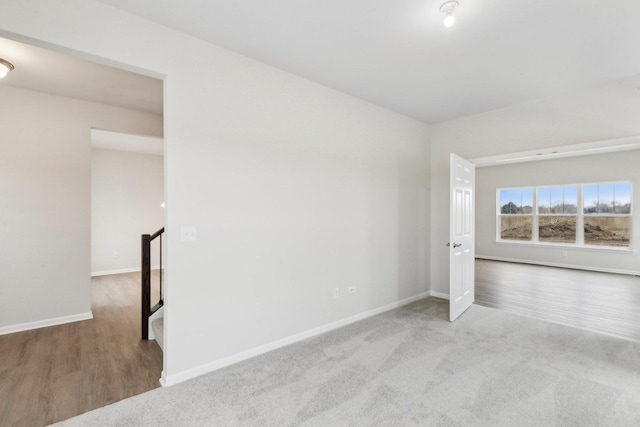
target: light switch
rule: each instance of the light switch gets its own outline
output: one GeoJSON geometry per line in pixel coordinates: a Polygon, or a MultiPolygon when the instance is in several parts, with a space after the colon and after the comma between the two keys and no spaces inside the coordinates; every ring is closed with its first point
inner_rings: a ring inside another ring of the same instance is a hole
{"type": "Polygon", "coordinates": [[[194,226],[182,226],[181,229],[181,241],[185,242],[188,241],[196,241],[197,239],[197,234],[196,227],[194,226]]]}

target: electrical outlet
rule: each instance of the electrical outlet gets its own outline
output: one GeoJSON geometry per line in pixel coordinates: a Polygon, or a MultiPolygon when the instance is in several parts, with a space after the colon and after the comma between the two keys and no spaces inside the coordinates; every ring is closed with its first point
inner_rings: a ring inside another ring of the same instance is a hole
{"type": "Polygon", "coordinates": [[[114,251],[113,253],[113,257],[114,259],[118,259],[119,257],[119,251],[114,251]]]}
{"type": "Polygon", "coordinates": [[[189,241],[196,241],[197,239],[197,231],[195,226],[182,226],[180,230],[180,240],[184,242],[189,241]]]}
{"type": "Polygon", "coordinates": [[[356,293],[356,288],[354,285],[353,287],[349,287],[348,290],[349,293],[352,294],[356,293]]]}
{"type": "Polygon", "coordinates": [[[562,255],[563,257],[567,257],[568,256],[568,252],[566,251],[562,251],[562,255]]]}
{"type": "Polygon", "coordinates": [[[333,297],[334,299],[338,299],[339,295],[339,288],[334,288],[333,293],[333,297]]]}

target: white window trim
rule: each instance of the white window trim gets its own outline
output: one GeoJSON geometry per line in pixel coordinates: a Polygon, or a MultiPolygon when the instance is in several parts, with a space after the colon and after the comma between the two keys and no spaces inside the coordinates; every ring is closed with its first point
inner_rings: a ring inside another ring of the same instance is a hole
{"type": "Polygon", "coordinates": [[[615,253],[628,254],[632,255],[636,253],[636,250],[630,247],[601,246],[591,245],[578,246],[577,244],[558,243],[548,242],[539,242],[533,243],[528,241],[506,240],[497,240],[494,244],[503,245],[521,246],[532,247],[547,248],[568,249],[589,252],[600,252],[615,253]]]}

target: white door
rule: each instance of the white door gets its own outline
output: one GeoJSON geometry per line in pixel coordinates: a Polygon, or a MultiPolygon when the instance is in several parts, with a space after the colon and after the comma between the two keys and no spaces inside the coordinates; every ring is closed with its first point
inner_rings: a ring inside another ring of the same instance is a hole
{"type": "Polygon", "coordinates": [[[475,232],[474,228],[475,218],[475,165],[468,161],[454,154],[451,154],[450,167],[450,238],[449,242],[450,262],[450,321],[454,321],[474,302],[475,232]]]}

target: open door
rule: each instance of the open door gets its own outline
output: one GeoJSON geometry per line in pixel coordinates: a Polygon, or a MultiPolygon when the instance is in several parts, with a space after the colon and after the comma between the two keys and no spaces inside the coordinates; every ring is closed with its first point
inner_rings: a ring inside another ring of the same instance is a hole
{"type": "Polygon", "coordinates": [[[450,260],[450,321],[455,321],[474,301],[474,292],[475,236],[475,165],[468,161],[454,154],[451,154],[450,165],[450,238],[449,242],[450,260]]]}

